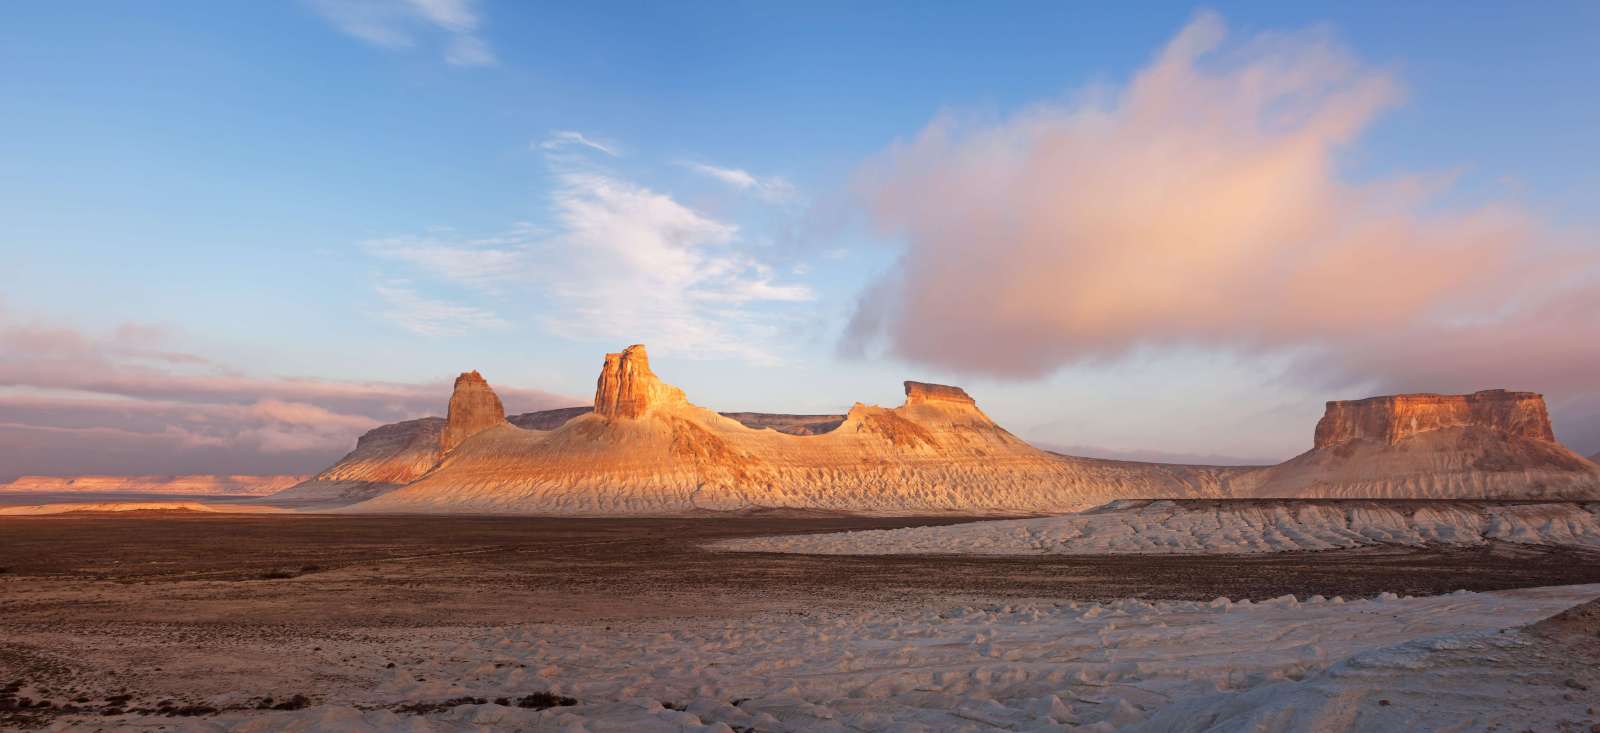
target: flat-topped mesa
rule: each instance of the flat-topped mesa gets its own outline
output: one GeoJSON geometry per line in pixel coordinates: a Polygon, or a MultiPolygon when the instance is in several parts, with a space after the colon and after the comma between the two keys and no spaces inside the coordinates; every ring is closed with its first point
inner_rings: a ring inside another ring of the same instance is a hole
{"type": "Polygon", "coordinates": [[[1321,448],[1363,439],[1395,444],[1410,436],[1441,429],[1465,427],[1491,428],[1511,436],[1551,442],[1555,440],[1543,397],[1536,393],[1494,389],[1463,395],[1409,394],[1375,397],[1358,400],[1328,402],[1324,416],[1316,426],[1315,447],[1321,448]]]}
{"type": "Polygon", "coordinates": [[[953,403],[971,406],[975,406],[975,402],[962,388],[953,386],[913,381],[904,381],[907,406],[928,403],[953,403]]]}
{"type": "Polygon", "coordinates": [[[446,423],[440,438],[441,452],[448,453],[468,438],[486,429],[505,423],[505,411],[501,402],[484,378],[476,371],[463,373],[455,380],[453,392],[449,403],[446,423]]]}
{"type": "Polygon", "coordinates": [[[637,343],[618,353],[607,354],[598,380],[593,411],[607,419],[624,418],[638,418],[654,407],[665,405],[680,405],[688,403],[681,389],[664,383],[651,371],[645,346],[637,343]]]}

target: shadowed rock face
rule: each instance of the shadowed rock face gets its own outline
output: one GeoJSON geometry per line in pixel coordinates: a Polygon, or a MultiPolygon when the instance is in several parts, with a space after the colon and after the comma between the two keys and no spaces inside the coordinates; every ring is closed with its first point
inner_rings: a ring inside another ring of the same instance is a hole
{"type": "Polygon", "coordinates": [[[912,405],[939,402],[975,405],[975,401],[961,387],[911,381],[905,381],[904,386],[907,405],[912,405]]]}
{"type": "Polygon", "coordinates": [[[680,389],[665,384],[651,371],[645,347],[641,344],[635,344],[618,353],[607,354],[598,380],[593,411],[607,419],[641,417],[652,408],[663,405],[681,405],[686,403],[686,397],[680,389]]]}
{"type": "Polygon", "coordinates": [[[519,428],[531,430],[552,430],[559,427],[575,417],[591,413],[593,408],[589,406],[579,406],[577,407],[559,408],[520,414],[507,417],[507,421],[519,428]]]}
{"type": "Polygon", "coordinates": [[[448,453],[466,439],[486,429],[505,423],[505,412],[501,402],[483,377],[476,371],[463,373],[455,380],[454,389],[449,403],[446,423],[440,439],[441,453],[448,453]]]}
{"type": "Polygon", "coordinates": [[[1551,442],[1555,439],[1543,398],[1537,393],[1488,390],[1466,395],[1411,394],[1375,397],[1360,400],[1328,402],[1325,414],[1316,427],[1315,448],[1331,447],[1363,439],[1394,445],[1409,437],[1428,432],[1450,428],[1490,428],[1511,436],[1551,442]]]}

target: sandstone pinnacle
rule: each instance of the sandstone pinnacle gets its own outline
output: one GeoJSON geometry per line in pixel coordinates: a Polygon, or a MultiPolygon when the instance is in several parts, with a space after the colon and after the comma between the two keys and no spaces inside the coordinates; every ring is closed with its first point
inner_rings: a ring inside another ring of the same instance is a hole
{"type": "Polygon", "coordinates": [[[448,453],[472,435],[505,422],[505,412],[501,402],[484,378],[476,371],[463,373],[455,380],[453,392],[449,403],[446,423],[440,439],[441,452],[448,453]]]}

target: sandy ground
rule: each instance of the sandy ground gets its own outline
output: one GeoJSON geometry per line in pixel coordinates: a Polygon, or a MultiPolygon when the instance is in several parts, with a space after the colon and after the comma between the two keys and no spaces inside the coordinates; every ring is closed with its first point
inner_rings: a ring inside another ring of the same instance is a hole
{"type": "MultiPolygon", "coordinates": [[[[82,730],[187,726],[196,730],[359,729],[477,729],[691,730],[876,730],[903,724],[950,730],[961,706],[989,700],[1002,707],[972,730],[1032,729],[1017,721],[1054,725],[1158,721],[1166,703],[1138,692],[1103,703],[1078,703],[1044,688],[1072,686],[1030,671],[1021,687],[993,680],[952,686],[961,675],[994,676],[981,626],[1021,629],[1043,618],[1053,624],[1014,653],[1064,661],[1085,644],[1112,651],[1101,614],[1133,614],[1153,637],[1139,643],[1181,657],[1182,638],[1159,638],[1182,614],[1204,627],[1218,597],[1261,601],[1293,595],[1326,615],[1303,629],[1328,628],[1358,604],[1333,604],[1330,599],[1600,583],[1600,562],[1579,551],[1491,543],[1475,548],[1390,548],[1222,557],[831,557],[707,551],[703,545],[731,538],[949,523],[957,519],[764,518],[591,520],[485,517],[246,516],[155,513],[0,517],[0,727],[50,726],[82,730]],[[923,651],[906,650],[889,678],[813,688],[796,681],[830,673],[787,666],[816,652],[814,663],[841,671],[886,651],[877,643],[907,633],[939,640],[925,651],[959,673],[944,681],[907,672],[923,651]],[[839,722],[872,708],[843,704],[853,692],[905,714],[851,727],[839,722]],[[538,693],[571,696],[578,705],[537,710],[550,701],[538,693]],[[752,710],[721,710],[737,697],[754,698],[752,710]],[[757,678],[727,673],[743,658],[757,678]],[[944,696],[915,702],[922,685],[944,696]],[[1129,606],[1128,596],[1167,602],[1129,606]]],[[[1429,599],[1389,601],[1390,626],[1347,625],[1341,641],[1310,637],[1292,676],[1269,654],[1265,674],[1246,687],[1312,676],[1359,652],[1375,652],[1429,633],[1474,633],[1536,619],[1599,593],[1593,586],[1523,595],[1436,596],[1468,605],[1442,611],[1429,599]]],[[[1162,676],[1141,671],[1139,684],[1166,690],[1162,676]]],[[[1234,629],[1251,628],[1288,621],[1268,614],[1234,629]]],[[[1225,636],[1210,636],[1214,655],[1227,646],[1225,636]]],[[[1582,705],[1560,713],[1581,720],[1582,705]]]]}

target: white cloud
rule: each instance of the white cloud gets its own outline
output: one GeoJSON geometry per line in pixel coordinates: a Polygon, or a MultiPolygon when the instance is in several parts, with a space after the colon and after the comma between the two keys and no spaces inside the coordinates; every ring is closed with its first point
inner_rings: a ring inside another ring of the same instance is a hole
{"type": "Polygon", "coordinates": [[[458,66],[488,66],[497,63],[491,47],[477,34],[481,19],[474,0],[306,0],[312,9],[341,32],[378,47],[393,50],[415,48],[420,37],[442,37],[443,56],[447,63],[458,66]]]}
{"type": "Polygon", "coordinates": [[[721,167],[697,162],[687,162],[681,164],[690,170],[712,178],[742,191],[748,192],[769,203],[783,203],[793,201],[797,195],[795,188],[785,180],[779,177],[758,177],[742,169],[721,167]]]}
{"type": "Polygon", "coordinates": [[[385,302],[384,317],[406,329],[425,336],[451,335],[476,330],[505,327],[509,324],[490,311],[476,307],[427,297],[420,294],[403,282],[392,282],[375,286],[375,291],[385,302]]]}
{"type": "MultiPolygon", "coordinates": [[[[407,264],[418,274],[474,289],[487,296],[511,302],[519,298],[539,301],[537,308],[521,302],[515,310],[541,313],[541,324],[552,333],[575,339],[625,342],[648,341],[657,351],[704,357],[730,357],[770,363],[782,305],[814,300],[810,286],[781,280],[762,258],[766,251],[743,242],[739,227],[690,208],[669,195],[599,170],[559,151],[572,144],[611,153],[613,148],[573,132],[554,134],[541,145],[554,169],[557,185],[550,198],[553,231],[545,232],[524,224],[500,236],[483,239],[453,239],[441,234],[373,240],[361,245],[371,255],[407,264]]],[[[408,284],[386,297],[409,306],[390,316],[424,334],[444,327],[435,320],[459,321],[500,320],[486,311],[458,312],[463,306],[434,303],[427,309],[411,305],[421,297],[408,284]]]]}
{"type": "Polygon", "coordinates": [[[563,130],[551,132],[543,141],[535,143],[530,147],[549,152],[554,152],[572,146],[586,147],[603,153],[612,157],[620,156],[619,148],[612,143],[598,141],[576,131],[563,130]]]}
{"type": "Polygon", "coordinates": [[[540,231],[528,224],[519,224],[504,234],[494,237],[461,240],[444,238],[443,232],[428,236],[394,237],[364,241],[359,246],[369,254],[406,263],[435,276],[493,293],[510,283],[525,282],[530,276],[528,268],[535,259],[532,249],[538,244],[540,231]]]}

